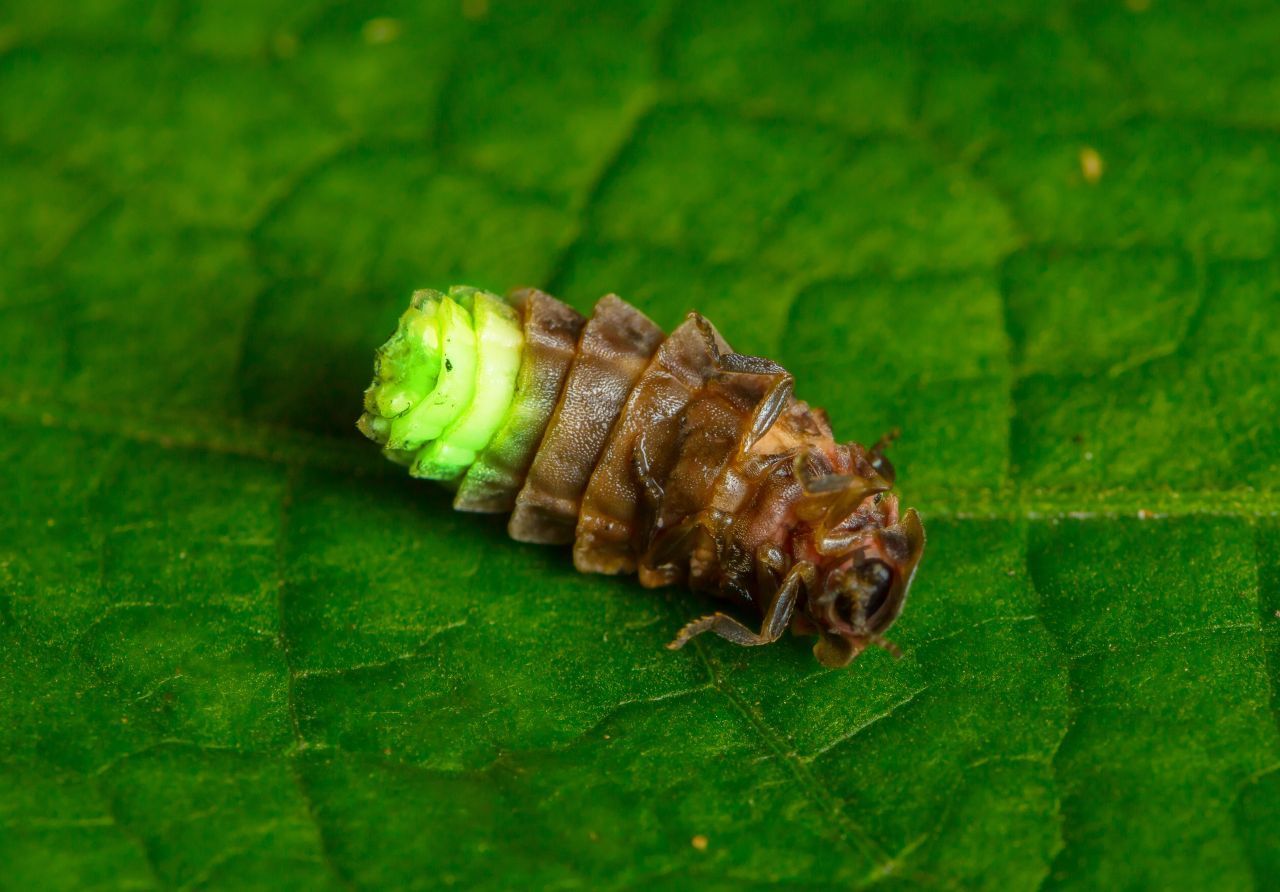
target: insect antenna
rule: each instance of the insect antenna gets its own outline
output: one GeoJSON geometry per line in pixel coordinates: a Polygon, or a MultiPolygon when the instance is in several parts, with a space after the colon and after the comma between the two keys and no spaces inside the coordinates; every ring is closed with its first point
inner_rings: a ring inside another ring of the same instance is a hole
{"type": "Polygon", "coordinates": [[[867,639],[873,644],[888,652],[895,660],[901,660],[904,655],[900,648],[891,641],[878,634],[873,634],[867,639]]]}
{"type": "Polygon", "coordinates": [[[891,484],[895,482],[896,472],[894,466],[885,453],[889,446],[898,439],[901,433],[900,428],[894,427],[877,441],[868,451],[869,460],[873,468],[887,481],[891,484]]]}
{"type": "Polygon", "coordinates": [[[894,427],[880,438],[869,450],[871,453],[876,454],[882,453],[898,439],[900,438],[901,432],[900,428],[894,427]]]}

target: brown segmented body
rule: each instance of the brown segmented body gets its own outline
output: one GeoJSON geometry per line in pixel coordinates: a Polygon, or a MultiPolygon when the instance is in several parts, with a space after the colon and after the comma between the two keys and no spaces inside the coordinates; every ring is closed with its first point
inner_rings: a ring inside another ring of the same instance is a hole
{"type": "Polygon", "coordinates": [[[504,425],[460,481],[454,505],[461,511],[510,512],[509,533],[517,541],[573,545],[574,566],[585,572],[636,573],[646,587],[685,583],[760,614],[758,632],[720,612],[690,622],[671,645],[677,647],[705,630],[744,645],[771,643],[787,628],[820,637],[814,653],[827,665],[842,665],[881,635],[900,613],[924,545],[924,531],[914,510],[901,515],[890,489],[893,471],[879,449],[836,442],[825,413],[793,398],[791,376],[773,361],[736,354],[708,321],[693,313],[667,338],[651,320],[613,294],[601,299],[588,319],[543,292],[527,289],[511,298],[520,311],[525,341],[513,404],[504,425]]]}
{"type": "Polygon", "coordinates": [[[567,544],[573,541],[581,504],[596,463],[638,378],[663,340],[662,330],[637,310],[611,294],[598,302],[578,341],[576,354],[530,470],[518,494],[508,529],[514,539],[545,544],[567,544]]]}
{"type": "Polygon", "coordinates": [[[548,420],[556,408],[568,372],[577,351],[578,340],[586,320],[573,309],[540,291],[528,289],[512,295],[512,301],[521,312],[524,336],[524,354],[517,383],[517,394],[503,427],[469,470],[460,485],[453,505],[458,510],[489,513],[502,513],[511,511],[537,451],[548,420]]]}

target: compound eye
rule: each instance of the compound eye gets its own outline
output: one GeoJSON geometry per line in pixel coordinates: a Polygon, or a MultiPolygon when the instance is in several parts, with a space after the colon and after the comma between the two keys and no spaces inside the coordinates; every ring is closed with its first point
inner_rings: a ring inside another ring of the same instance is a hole
{"type": "Polygon", "coordinates": [[[883,607],[892,588],[893,572],[885,562],[877,559],[870,559],[857,566],[856,573],[863,587],[863,615],[869,620],[883,607]]]}

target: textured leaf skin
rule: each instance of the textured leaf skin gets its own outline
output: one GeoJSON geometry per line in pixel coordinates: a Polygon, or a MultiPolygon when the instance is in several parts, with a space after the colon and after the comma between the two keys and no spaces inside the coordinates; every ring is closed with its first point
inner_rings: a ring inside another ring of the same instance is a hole
{"type": "Polygon", "coordinates": [[[1280,367],[1280,15],[1272,3],[1076,3],[742,4],[277,3],[9,2],[0,9],[0,830],[0,883],[14,888],[755,888],[1275,888],[1280,827],[1280,422],[1275,409],[1280,367]],[[903,501],[922,509],[931,544],[896,636],[903,660],[873,651],[839,673],[817,667],[802,640],[744,653],[712,640],[673,655],[660,646],[705,600],[575,573],[566,555],[509,542],[498,522],[449,512],[447,494],[404,480],[350,429],[371,354],[412,289],[424,282],[546,287],[583,309],[613,289],[668,328],[696,307],[742,351],[778,357],[846,437],[870,442],[895,425],[903,501]]]}

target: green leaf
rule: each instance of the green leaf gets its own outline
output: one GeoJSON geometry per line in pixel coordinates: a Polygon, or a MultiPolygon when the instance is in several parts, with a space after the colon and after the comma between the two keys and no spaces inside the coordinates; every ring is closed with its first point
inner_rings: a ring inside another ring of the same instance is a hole
{"type": "Polygon", "coordinates": [[[1267,2],[897,3],[502,3],[172,3],[11,1],[0,14],[0,766],[0,883],[18,888],[854,888],[1273,888],[1280,874],[1280,225],[1280,13],[1267,2]],[[566,553],[509,542],[500,519],[452,514],[447,493],[406,478],[353,430],[372,361],[414,289],[458,283],[494,290],[540,285],[582,308],[614,290],[669,328],[698,308],[740,349],[779,358],[844,436],[870,442],[892,427],[903,500],[922,512],[930,543],[895,639],[905,657],[870,651],[845,670],[823,670],[800,639],[748,651],[706,639],[674,655],[661,647],[705,599],[574,572],[566,553]]]}

